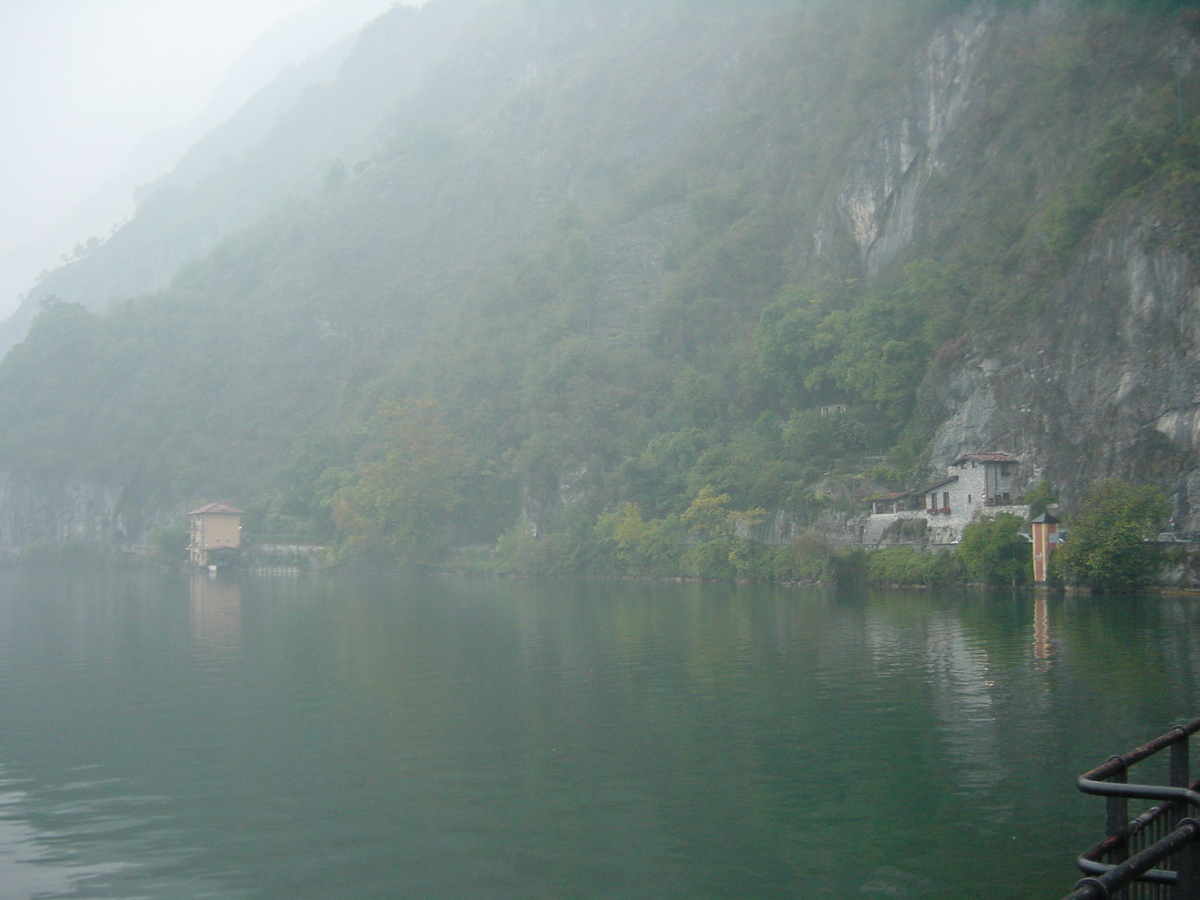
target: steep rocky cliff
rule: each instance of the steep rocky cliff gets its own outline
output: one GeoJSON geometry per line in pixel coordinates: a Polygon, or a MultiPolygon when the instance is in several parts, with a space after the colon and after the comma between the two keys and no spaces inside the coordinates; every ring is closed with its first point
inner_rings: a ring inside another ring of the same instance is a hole
{"type": "Polygon", "coordinates": [[[972,354],[934,388],[947,419],[938,429],[929,451],[932,464],[944,464],[964,452],[983,447],[1004,449],[1025,461],[1029,483],[1045,479],[1057,485],[1069,502],[1090,482],[1109,476],[1159,483],[1173,500],[1180,528],[1200,530],[1200,476],[1196,468],[1200,419],[1200,293],[1193,264],[1182,251],[1149,248],[1156,224],[1132,201],[1102,225],[1080,250],[1069,271],[1047,298],[1043,312],[1021,329],[1018,341],[972,354]]]}
{"type": "MultiPolygon", "coordinates": [[[[980,104],[980,82],[988,53],[1002,37],[995,33],[1008,24],[995,4],[977,4],[943,24],[906,68],[915,71],[902,84],[897,103],[884,118],[870,124],[849,150],[850,163],[836,193],[835,209],[839,223],[850,234],[867,274],[873,276],[910,246],[921,216],[920,201],[931,177],[940,169],[955,162],[946,156],[944,145],[958,129],[978,126],[970,107],[980,104]]],[[[828,239],[823,229],[818,229],[814,243],[820,248],[828,239]]],[[[1032,26],[1022,23],[1018,33],[1032,26]]]]}
{"type": "Polygon", "coordinates": [[[1076,4],[1047,0],[1026,6],[978,3],[939,27],[926,47],[895,116],[860,138],[814,243],[818,249],[829,242],[830,225],[850,235],[869,275],[912,248],[921,253],[946,242],[949,228],[973,229],[991,212],[983,197],[964,195],[964,170],[995,169],[999,177],[1027,182],[1020,237],[1010,245],[1007,277],[1036,297],[999,336],[987,309],[974,308],[980,327],[969,329],[970,341],[956,349],[958,360],[931,371],[924,388],[925,415],[937,426],[924,452],[928,470],[937,472],[962,453],[995,448],[1021,457],[1027,487],[1046,479],[1059,488],[1068,505],[1089,482],[1111,476],[1158,483],[1172,497],[1181,529],[1200,530],[1200,476],[1196,470],[1200,417],[1200,292],[1194,256],[1162,239],[1181,226],[1178,210],[1165,214],[1163,192],[1172,188],[1159,181],[1112,201],[1056,274],[1029,272],[1048,265],[1039,226],[1046,220],[1047,204],[1084,167],[1087,146],[1114,116],[1145,114],[1147,96],[1171,81],[1167,66],[1177,75],[1191,71],[1200,50],[1187,17],[1118,37],[1103,31],[1116,23],[1080,25],[1076,4]],[[1004,133],[1014,90],[1022,85],[1013,65],[1045,65],[1048,46],[1067,54],[1070,42],[1080,40],[1113,55],[1106,90],[1078,93],[1068,114],[1017,140],[1004,133]],[[937,175],[950,187],[931,199],[926,188],[937,175]]]}

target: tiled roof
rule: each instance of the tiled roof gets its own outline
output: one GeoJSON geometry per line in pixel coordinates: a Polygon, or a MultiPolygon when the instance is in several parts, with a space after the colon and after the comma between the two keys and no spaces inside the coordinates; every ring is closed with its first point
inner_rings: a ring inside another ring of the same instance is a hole
{"type": "Polygon", "coordinates": [[[219,501],[203,505],[187,513],[187,515],[216,514],[233,514],[238,515],[245,514],[243,511],[223,501],[219,501]]]}
{"type": "Polygon", "coordinates": [[[956,482],[959,480],[959,476],[953,475],[933,483],[913,493],[927,493],[948,484],[956,482]]]}

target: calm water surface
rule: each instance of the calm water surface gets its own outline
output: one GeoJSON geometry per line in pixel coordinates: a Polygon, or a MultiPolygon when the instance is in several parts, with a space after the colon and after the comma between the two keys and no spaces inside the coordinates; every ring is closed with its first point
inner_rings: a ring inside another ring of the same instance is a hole
{"type": "Polygon", "coordinates": [[[1074,793],[1076,774],[1200,712],[1200,605],[1189,599],[1050,600],[909,593],[850,594],[740,587],[450,580],[338,580],[264,576],[214,581],[202,576],[54,575],[0,572],[0,900],[32,898],[868,898],[1061,897],[1077,878],[1070,860],[1099,835],[1101,804],[1074,793]]]}

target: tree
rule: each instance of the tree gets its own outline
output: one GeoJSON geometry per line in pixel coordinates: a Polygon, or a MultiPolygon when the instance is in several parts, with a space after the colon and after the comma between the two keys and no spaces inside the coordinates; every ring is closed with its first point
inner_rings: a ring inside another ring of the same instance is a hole
{"type": "Polygon", "coordinates": [[[1050,508],[1059,502],[1059,497],[1053,486],[1048,481],[1042,480],[1025,496],[1025,502],[1029,508],[1028,516],[1032,519],[1049,512],[1050,508]]]}
{"type": "Polygon", "coordinates": [[[178,564],[186,559],[189,536],[188,525],[181,523],[157,526],[150,533],[150,557],[158,562],[170,564],[178,564]]]}
{"type": "Polygon", "coordinates": [[[419,569],[428,565],[447,543],[449,515],[461,500],[461,484],[473,470],[474,462],[442,420],[434,404],[425,400],[386,405],[375,418],[383,433],[383,457],[362,462],[355,471],[353,481],[337,490],[330,499],[334,520],[345,540],[343,550],[379,564],[397,564],[406,569],[419,569]]]}
{"type": "Polygon", "coordinates": [[[963,531],[956,553],[972,580],[996,586],[1021,583],[1029,579],[1032,560],[1030,545],[1018,532],[1024,521],[1018,516],[1006,512],[969,524],[963,531]]]}
{"type": "Polygon", "coordinates": [[[1097,590],[1108,587],[1130,587],[1145,579],[1152,571],[1155,560],[1154,545],[1148,541],[1157,533],[1159,522],[1169,514],[1170,506],[1159,488],[1149,485],[1137,486],[1118,479],[1107,479],[1092,486],[1083,495],[1078,511],[1068,519],[1069,535],[1055,555],[1056,564],[1066,577],[1077,583],[1090,585],[1097,590]]]}
{"type": "Polygon", "coordinates": [[[728,494],[717,494],[711,485],[705,485],[698,493],[688,508],[679,518],[695,533],[705,539],[710,540],[729,536],[734,532],[728,507],[730,498],[728,494]]]}

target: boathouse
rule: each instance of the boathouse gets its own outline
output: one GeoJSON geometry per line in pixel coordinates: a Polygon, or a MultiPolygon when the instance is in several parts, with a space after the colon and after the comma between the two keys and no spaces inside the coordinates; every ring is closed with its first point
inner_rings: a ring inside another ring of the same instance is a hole
{"type": "Polygon", "coordinates": [[[189,543],[188,547],[190,562],[200,566],[229,565],[235,560],[241,545],[241,527],[240,518],[244,511],[222,501],[202,505],[188,513],[190,520],[189,543]]]}

